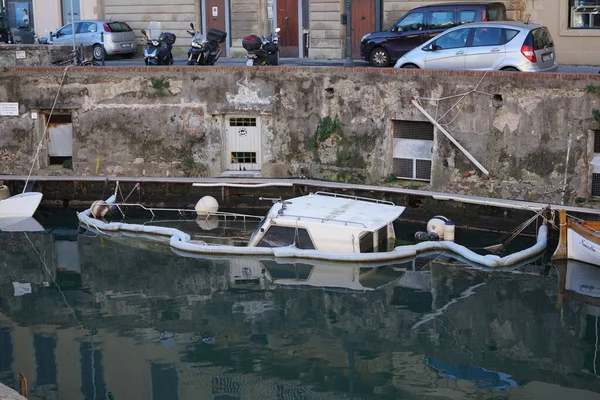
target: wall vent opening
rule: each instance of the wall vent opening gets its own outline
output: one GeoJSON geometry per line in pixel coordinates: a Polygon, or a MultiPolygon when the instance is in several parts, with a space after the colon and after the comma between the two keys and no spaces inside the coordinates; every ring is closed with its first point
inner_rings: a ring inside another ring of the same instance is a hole
{"type": "Polygon", "coordinates": [[[425,181],[430,181],[431,177],[433,144],[434,136],[434,127],[430,122],[414,121],[403,121],[397,120],[393,122],[393,173],[397,178],[402,179],[425,181]]]}

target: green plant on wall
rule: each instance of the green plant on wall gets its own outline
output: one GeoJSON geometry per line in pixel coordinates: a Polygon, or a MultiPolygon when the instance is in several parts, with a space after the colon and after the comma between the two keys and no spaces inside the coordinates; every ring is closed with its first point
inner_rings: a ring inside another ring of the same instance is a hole
{"type": "Polygon", "coordinates": [[[318,142],[323,142],[335,134],[342,136],[342,125],[337,115],[334,120],[330,116],[326,116],[320,120],[315,132],[311,138],[309,144],[309,150],[315,151],[318,142]]]}
{"type": "Polygon", "coordinates": [[[157,91],[159,96],[163,96],[166,94],[165,90],[169,88],[170,85],[168,81],[164,78],[157,78],[151,77],[150,80],[153,88],[157,91]]]}
{"type": "Polygon", "coordinates": [[[592,115],[595,121],[600,123],[600,110],[594,108],[592,111],[592,115]]]}

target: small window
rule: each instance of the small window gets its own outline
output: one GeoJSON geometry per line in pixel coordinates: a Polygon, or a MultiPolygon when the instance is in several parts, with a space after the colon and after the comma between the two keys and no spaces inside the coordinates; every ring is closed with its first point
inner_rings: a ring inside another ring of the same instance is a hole
{"type": "Polygon", "coordinates": [[[491,21],[507,21],[506,9],[503,4],[491,4],[486,7],[486,19],[484,20],[491,21]]]}
{"type": "Polygon", "coordinates": [[[256,125],[256,118],[241,118],[233,117],[235,118],[230,118],[230,123],[229,123],[231,127],[242,127],[246,126],[255,127],[256,125]]]}
{"type": "Polygon", "coordinates": [[[474,28],[473,44],[472,45],[473,47],[484,46],[493,46],[500,45],[503,41],[501,38],[502,28],[497,28],[484,27],[480,28],[474,28]]]}
{"type": "Polygon", "coordinates": [[[594,130],[594,153],[600,153],[600,130],[594,130]]]}
{"type": "Polygon", "coordinates": [[[231,158],[230,162],[233,164],[234,163],[251,163],[255,164],[257,162],[256,159],[256,152],[231,152],[231,158]]]}
{"type": "Polygon", "coordinates": [[[408,32],[421,30],[424,28],[425,18],[425,14],[421,12],[415,12],[407,14],[407,15],[395,24],[395,30],[399,32],[408,32]]]}
{"type": "Polygon", "coordinates": [[[439,37],[435,42],[436,49],[440,50],[449,49],[460,48],[465,47],[469,33],[471,30],[469,27],[464,29],[458,29],[454,31],[445,34],[439,37]]]}
{"type": "Polygon", "coordinates": [[[79,24],[78,25],[78,33],[92,33],[97,31],[97,27],[96,23],[90,22],[83,22],[79,24]]]}
{"type": "Polygon", "coordinates": [[[359,240],[360,252],[363,253],[372,253],[374,252],[373,237],[373,232],[367,232],[361,236],[359,240]]]}
{"type": "Polygon", "coordinates": [[[378,230],[378,250],[379,252],[383,252],[388,251],[387,245],[388,237],[388,229],[387,225],[378,230]]]}
{"type": "Polygon", "coordinates": [[[264,235],[256,247],[281,247],[295,244],[298,249],[315,249],[314,245],[308,233],[305,229],[301,228],[284,227],[272,225],[264,235]]]}
{"type": "Polygon", "coordinates": [[[457,24],[460,25],[467,23],[475,22],[476,18],[477,12],[473,10],[463,10],[458,12],[457,24]]]}
{"type": "Polygon", "coordinates": [[[430,11],[430,18],[429,29],[447,29],[452,27],[455,25],[454,20],[454,11],[430,11]]]}
{"type": "Polygon", "coordinates": [[[600,29],[600,14],[598,14],[598,8],[600,4],[597,0],[587,0],[583,1],[579,0],[569,0],[569,28],[580,29],[600,29]]]}
{"type": "Polygon", "coordinates": [[[600,173],[593,173],[592,176],[592,196],[600,196],[600,173]]]}
{"type": "Polygon", "coordinates": [[[512,29],[504,29],[504,36],[505,36],[503,44],[505,44],[511,41],[519,32],[518,30],[512,29]]]}
{"type": "Polygon", "coordinates": [[[71,35],[72,33],[72,25],[70,24],[65,26],[56,33],[59,33],[61,35],[71,35]]]}

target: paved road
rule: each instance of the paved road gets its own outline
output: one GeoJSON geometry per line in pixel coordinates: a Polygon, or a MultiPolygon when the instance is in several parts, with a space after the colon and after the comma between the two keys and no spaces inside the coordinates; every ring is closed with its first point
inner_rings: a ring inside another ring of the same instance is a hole
{"type": "MultiPolygon", "coordinates": [[[[339,66],[346,66],[346,59],[326,60],[317,60],[305,58],[282,58],[279,65],[286,66],[311,66],[316,67],[339,66]]],[[[558,72],[563,73],[596,74],[600,73],[600,66],[578,65],[560,65],[558,72]]],[[[142,58],[127,59],[113,58],[104,62],[108,66],[134,66],[145,65],[142,58]]],[[[216,65],[233,66],[244,66],[246,59],[242,57],[232,58],[221,57],[218,61],[216,65]]],[[[351,66],[356,68],[367,67],[370,65],[362,60],[351,60],[351,66]]],[[[187,60],[184,58],[177,58],[174,65],[186,65],[187,60]]]]}

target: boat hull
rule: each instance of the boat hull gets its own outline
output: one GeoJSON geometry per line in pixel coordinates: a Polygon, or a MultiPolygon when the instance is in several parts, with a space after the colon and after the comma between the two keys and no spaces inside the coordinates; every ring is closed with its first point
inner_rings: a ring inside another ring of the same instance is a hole
{"type": "Polygon", "coordinates": [[[555,252],[552,257],[553,260],[567,259],[580,261],[600,267],[600,221],[585,221],[567,216],[565,211],[561,209],[560,216],[560,236],[559,243],[555,252]]]}
{"type": "Polygon", "coordinates": [[[27,192],[12,196],[6,199],[0,201],[0,218],[28,218],[33,216],[39,205],[42,199],[42,193],[36,192],[27,192]]]}

